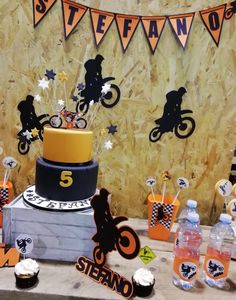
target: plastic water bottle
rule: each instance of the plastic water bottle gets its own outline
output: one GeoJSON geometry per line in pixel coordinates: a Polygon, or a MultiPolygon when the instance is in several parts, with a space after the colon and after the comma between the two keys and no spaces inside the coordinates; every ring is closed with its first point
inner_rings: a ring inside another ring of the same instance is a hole
{"type": "Polygon", "coordinates": [[[229,285],[226,281],[228,274],[229,267],[230,263],[232,246],[234,241],[234,233],[233,229],[231,225],[231,221],[232,217],[227,214],[221,214],[220,217],[219,222],[213,226],[210,232],[209,239],[209,244],[208,244],[204,261],[204,273],[205,281],[209,286],[214,287],[225,289],[229,288],[229,285]]]}
{"type": "Polygon", "coordinates": [[[185,222],[187,217],[188,213],[194,212],[198,212],[196,211],[197,205],[197,201],[189,199],[186,204],[186,206],[181,212],[178,218],[178,222],[179,224],[185,222]]]}
{"type": "Polygon", "coordinates": [[[178,234],[178,245],[176,245],[174,251],[173,274],[173,284],[185,290],[188,290],[194,287],[198,272],[199,268],[200,250],[200,246],[202,242],[202,236],[201,229],[199,223],[199,215],[196,213],[189,213],[187,216],[186,221],[180,225],[180,228],[178,234]]]}
{"type": "Polygon", "coordinates": [[[197,213],[196,209],[197,205],[197,201],[189,199],[186,204],[186,206],[181,212],[178,218],[178,224],[179,224],[177,229],[176,230],[174,241],[174,242],[175,247],[178,243],[178,235],[181,225],[181,224],[185,222],[189,213],[197,213]]]}

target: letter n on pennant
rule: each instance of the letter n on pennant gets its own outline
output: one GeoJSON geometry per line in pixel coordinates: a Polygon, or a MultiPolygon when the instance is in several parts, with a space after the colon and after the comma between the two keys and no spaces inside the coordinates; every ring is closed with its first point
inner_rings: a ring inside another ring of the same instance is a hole
{"type": "Polygon", "coordinates": [[[90,9],[90,15],[92,23],[93,32],[96,46],[97,47],[99,46],[109,29],[114,19],[114,15],[113,13],[101,11],[93,9],[90,9]]]}
{"type": "Polygon", "coordinates": [[[58,0],[33,0],[33,18],[34,26],[35,28],[46,15],[56,2],[58,0]]]}
{"type": "Polygon", "coordinates": [[[73,30],[78,24],[82,19],[86,12],[88,8],[75,2],[67,0],[62,0],[63,19],[64,23],[64,33],[65,39],[68,39],[73,30]]]}
{"type": "Polygon", "coordinates": [[[168,18],[169,22],[174,33],[181,45],[184,50],[186,47],[192,24],[194,17],[195,13],[187,13],[189,14],[185,14],[170,16],[168,18]]]}
{"type": "Polygon", "coordinates": [[[224,16],[227,4],[225,4],[212,8],[207,9],[199,12],[202,20],[204,24],[214,41],[217,47],[218,47],[220,39],[222,28],[223,26],[224,16]]]}
{"type": "Polygon", "coordinates": [[[133,36],[140,20],[140,18],[139,16],[135,16],[121,15],[117,14],[116,17],[116,22],[119,35],[123,51],[124,52],[126,51],[133,36]]]}
{"type": "Polygon", "coordinates": [[[166,17],[164,16],[162,17],[141,17],[141,20],[144,31],[151,50],[154,55],[154,53],[155,51],[161,36],[166,20],[166,17]]]}

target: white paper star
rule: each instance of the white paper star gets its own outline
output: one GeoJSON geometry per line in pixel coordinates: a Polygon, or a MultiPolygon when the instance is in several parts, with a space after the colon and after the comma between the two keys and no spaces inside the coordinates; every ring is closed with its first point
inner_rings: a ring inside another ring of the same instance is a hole
{"type": "Polygon", "coordinates": [[[64,106],[64,102],[65,104],[64,100],[60,99],[59,99],[57,103],[59,104],[57,105],[64,106]]]}
{"type": "Polygon", "coordinates": [[[38,94],[34,96],[34,98],[36,102],[40,102],[41,100],[41,96],[38,94]]]}
{"type": "Polygon", "coordinates": [[[102,94],[107,94],[111,89],[111,85],[107,83],[105,83],[102,87],[102,91],[101,89],[102,94]]]}
{"type": "Polygon", "coordinates": [[[38,80],[39,84],[37,85],[40,87],[44,90],[49,88],[49,82],[47,79],[46,81],[44,77],[42,80],[38,80]]]}
{"type": "Polygon", "coordinates": [[[30,140],[32,137],[32,133],[30,131],[26,130],[27,131],[23,132],[23,136],[26,136],[27,140],[30,140]]]}
{"type": "Polygon", "coordinates": [[[94,101],[94,100],[91,100],[89,103],[90,108],[92,105],[93,107],[94,101]]]}
{"type": "Polygon", "coordinates": [[[106,141],[104,145],[105,149],[108,149],[106,150],[112,149],[113,145],[113,143],[109,140],[107,141],[106,141]]]}

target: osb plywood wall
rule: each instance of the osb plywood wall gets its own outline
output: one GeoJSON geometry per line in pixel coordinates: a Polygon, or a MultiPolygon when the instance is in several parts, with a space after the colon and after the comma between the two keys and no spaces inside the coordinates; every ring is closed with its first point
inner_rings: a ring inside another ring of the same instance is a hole
{"type": "MultiPolygon", "coordinates": [[[[235,17],[224,23],[220,44],[217,48],[202,22],[199,15],[195,16],[187,47],[184,52],[175,39],[167,22],[154,56],[150,51],[140,23],[126,53],[122,52],[115,23],[111,27],[100,47],[96,50],[93,38],[89,14],[85,15],[74,34],[64,42],[63,23],[60,0],[35,30],[32,24],[32,0],[17,0],[13,1],[1,0],[0,9],[0,37],[1,57],[0,80],[1,86],[0,146],[4,149],[0,159],[7,155],[15,157],[18,161],[18,166],[11,175],[16,195],[20,193],[30,184],[34,184],[35,160],[42,152],[42,143],[34,142],[27,156],[20,155],[17,150],[18,141],[16,136],[21,127],[17,105],[19,101],[25,99],[26,95],[39,93],[38,82],[44,75],[46,69],[53,69],[57,72],[64,71],[70,76],[64,88],[58,81],[48,92],[44,92],[41,104],[35,104],[37,114],[45,112],[52,114],[56,99],[64,98],[65,90],[69,98],[78,83],[84,81],[85,70],[83,66],[84,62],[99,53],[104,56],[103,69],[103,76],[114,76],[121,90],[121,101],[112,109],[100,108],[92,125],[95,136],[95,149],[101,136],[99,130],[112,124],[117,126],[118,132],[110,137],[114,145],[112,150],[100,153],[99,158],[100,168],[98,185],[108,188],[113,194],[113,212],[125,214],[131,217],[147,217],[147,208],[144,201],[149,193],[144,180],[149,176],[154,176],[158,181],[156,191],[161,192],[160,172],[168,169],[174,178],[167,185],[167,194],[174,194],[177,190],[176,179],[182,175],[190,180],[190,188],[179,195],[182,206],[189,197],[197,200],[203,223],[213,223],[222,210],[223,199],[215,195],[214,186],[220,178],[228,178],[231,165],[232,150],[236,141],[235,119],[236,113],[235,99],[236,43],[235,17]],[[150,143],[148,137],[150,131],[155,125],[154,120],[162,115],[166,92],[185,86],[187,90],[182,107],[194,111],[193,117],[196,122],[196,129],[189,139],[179,139],[172,133],[165,133],[158,143],[150,143]]],[[[79,0],[81,4],[108,11],[138,15],[166,15],[196,11],[221,4],[226,1],[214,0],[193,1],[189,0],[168,1],[164,0],[156,1],[152,0],[86,1],[79,0]]],[[[73,111],[75,105],[70,100],[70,107],[73,111]]]]}

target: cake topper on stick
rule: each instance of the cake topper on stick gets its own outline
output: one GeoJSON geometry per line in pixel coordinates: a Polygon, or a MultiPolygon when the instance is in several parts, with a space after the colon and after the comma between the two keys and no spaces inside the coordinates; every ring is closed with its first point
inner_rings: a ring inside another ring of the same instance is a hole
{"type": "Polygon", "coordinates": [[[34,246],[33,239],[27,234],[21,234],[16,238],[15,242],[15,246],[18,252],[19,252],[23,255],[23,259],[25,259],[26,258],[26,254],[30,254],[32,251],[34,246]]]}
{"type": "Polygon", "coordinates": [[[226,208],[228,200],[228,195],[229,197],[232,192],[232,184],[229,180],[225,179],[220,179],[215,185],[215,189],[218,194],[224,198],[224,209],[226,208]]]}
{"type": "Polygon", "coordinates": [[[12,157],[8,156],[3,159],[2,163],[5,169],[3,183],[3,187],[5,190],[7,182],[9,178],[11,170],[16,167],[17,163],[16,159],[12,157]]]}
{"type": "Polygon", "coordinates": [[[164,203],[164,199],[166,190],[166,186],[167,180],[168,182],[171,178],[171,176],[169,172],[168,171],[164,171],[163,173],[162,171],[161,177],[163,182],[162,195],[162,201],[160,202],[164,203]]]}
{"type": "Polygon", "coordinates": [[[184,178],[185,177],[181,177],[177,179],[177,183],[179,187],[179,188],[172,202],[172,204],[174,204],[179,194],[182,189],[186,189],[189,188],[189,183],[188,179],[184,178]]]}
{"type": "Polygon", "coordinates": [[[146,184],[151,190],[152,195],[153,197],[154,202],[155,200],[155,196],[153,188],[156,184],[156,179],[152,177],[149,177],[148,179],[147,177],[146,184]]]}

